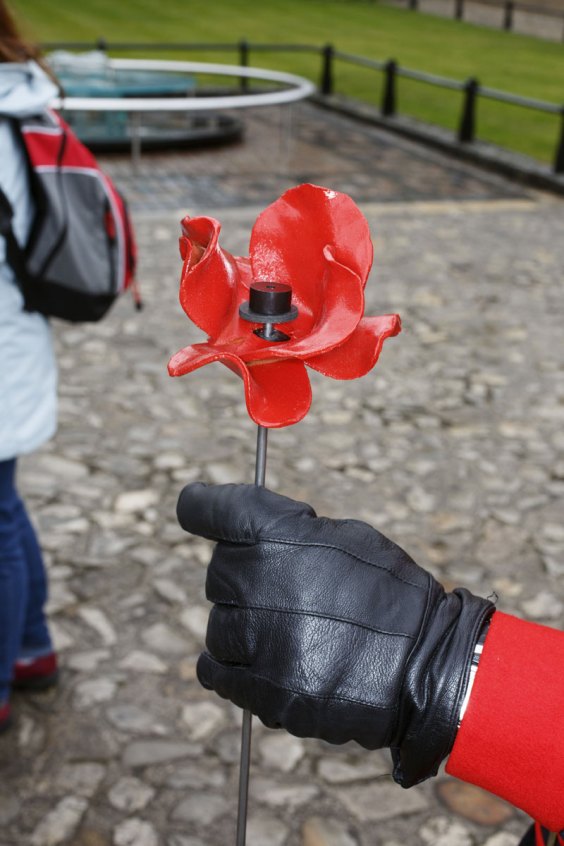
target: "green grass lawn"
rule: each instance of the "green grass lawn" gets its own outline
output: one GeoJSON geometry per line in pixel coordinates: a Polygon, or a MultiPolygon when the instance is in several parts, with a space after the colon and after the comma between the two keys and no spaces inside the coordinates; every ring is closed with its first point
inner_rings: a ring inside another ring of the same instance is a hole
{"type": "MultiPolygon", "coordinates": [[[[201,42],[235,42],[244,37],[251,42],[333,44],[337,49],[377,59],[395,58],[401,65],[460,80],[474,76],[487,86],[556,103],[564,103],[564,46],[554,43],[358,0],[212,0],[207,5],[189,0],[121,0],[13,0],[12,5],[25,21],[29,35],[38,41],[93,40],[104,36],[108,41],[201,42]]],[[[559,130],[559,119],[523,109],[481,101],[478,113],[478,137],[548,162],[552,159],[559,130]]],[[[461,104],[461,94],[405,80],[399,80],[399,111],[453,129],[457,125],[461,104]]],[[[336,67],[336,90],[377,104],[380,100],[381,74],[339,63],[336,67]]],[[[319,80],[320,58],[306,53],[251,53],[251,64],[290,70],[319,80]]],[[[190,53],[189,58],[217,61],[236,61],[236,54],[190,53]]]]}

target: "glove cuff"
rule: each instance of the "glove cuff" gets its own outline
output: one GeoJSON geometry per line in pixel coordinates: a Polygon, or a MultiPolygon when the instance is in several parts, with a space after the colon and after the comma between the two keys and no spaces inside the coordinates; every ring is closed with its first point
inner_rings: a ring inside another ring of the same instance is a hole
{"type": "Polygon", "coordinates": [[[490,619],[496,607],[489,601],[475,596],[465,589],[458,589],[450,594],[443,594],[442,601],[437,605],[430,603],[429,620],[423,629],[406,674],[402,697],[402,710],[396,734],[398,741],[392,748],[393,776],[396,782],[407,788],[436,775],[441,763],[448,755],[454,745],[462,704],[469,680],[473,652],[483,627],[490,619]]]}

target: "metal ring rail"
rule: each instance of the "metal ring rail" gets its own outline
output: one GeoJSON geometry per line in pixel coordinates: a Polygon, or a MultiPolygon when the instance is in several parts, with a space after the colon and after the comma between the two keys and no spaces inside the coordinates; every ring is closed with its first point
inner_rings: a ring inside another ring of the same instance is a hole
{"type": "Polygon", "coordinates": [[[109,69],[200,74],[235,77],[242,79],[276,83],[285,86],[280,90],[262,92],[212,96],[154,97],[61,97],[52,102],[54,108],[72,111],[126,112],[132,115],[131,149],[134,164],[138,164],[141,151],[140,114],[148,112],[199,112],[221,109],[237,109],[288,104],[304,99],[315,92],[315,85],[309,80],[293,74],[267,69],[225,64],[181,61],[109,58],[108,65],[109,69]]]}

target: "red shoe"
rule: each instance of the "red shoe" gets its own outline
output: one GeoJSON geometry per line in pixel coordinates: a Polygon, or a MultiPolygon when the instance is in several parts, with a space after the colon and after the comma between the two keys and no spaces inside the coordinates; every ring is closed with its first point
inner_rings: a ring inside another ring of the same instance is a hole
{"type": "Polygon", "coordinates": [[[32,659],[21,659],[17,661],[14,666],[13,679],[12,684],[13,688],[23,690],[44,690],[57,684],[59,674],[58,669],[56,653],[52,652],[47,655],[32,659]]]}
{"type": "Polygon", "coordinates": [[[7,701],[5,704],[0,707],[0,735],[6,731],[10,728],[12,722],[10,705],[7,701]]]}

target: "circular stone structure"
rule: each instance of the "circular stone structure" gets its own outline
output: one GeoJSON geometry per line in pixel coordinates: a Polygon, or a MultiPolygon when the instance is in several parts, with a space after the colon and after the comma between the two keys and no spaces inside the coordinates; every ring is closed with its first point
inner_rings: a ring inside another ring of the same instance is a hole
{"type": "Polygon", "coordinates": [[[307,79],[291,74],[267,69],[210,63],[182,61],[104,58],[103,75],[98,67],[79,66],[74,76],[70,63],[55,68],[69,94],[53,102],[54,107],[61,110],[84,142],[96,151],[131,148],[135,158],[142,148],[149,149],[219,143],[240,139],[243,131],[243,121],[217,111],[263,106],[283,105],[304,99],[315,91],[315,86],[307,79]],[[238,78],[243,86],[249,79],[274,86],[273,90],[238,93],[216,93],[199,96],[194,77],[198,75],[238,78]]]}

